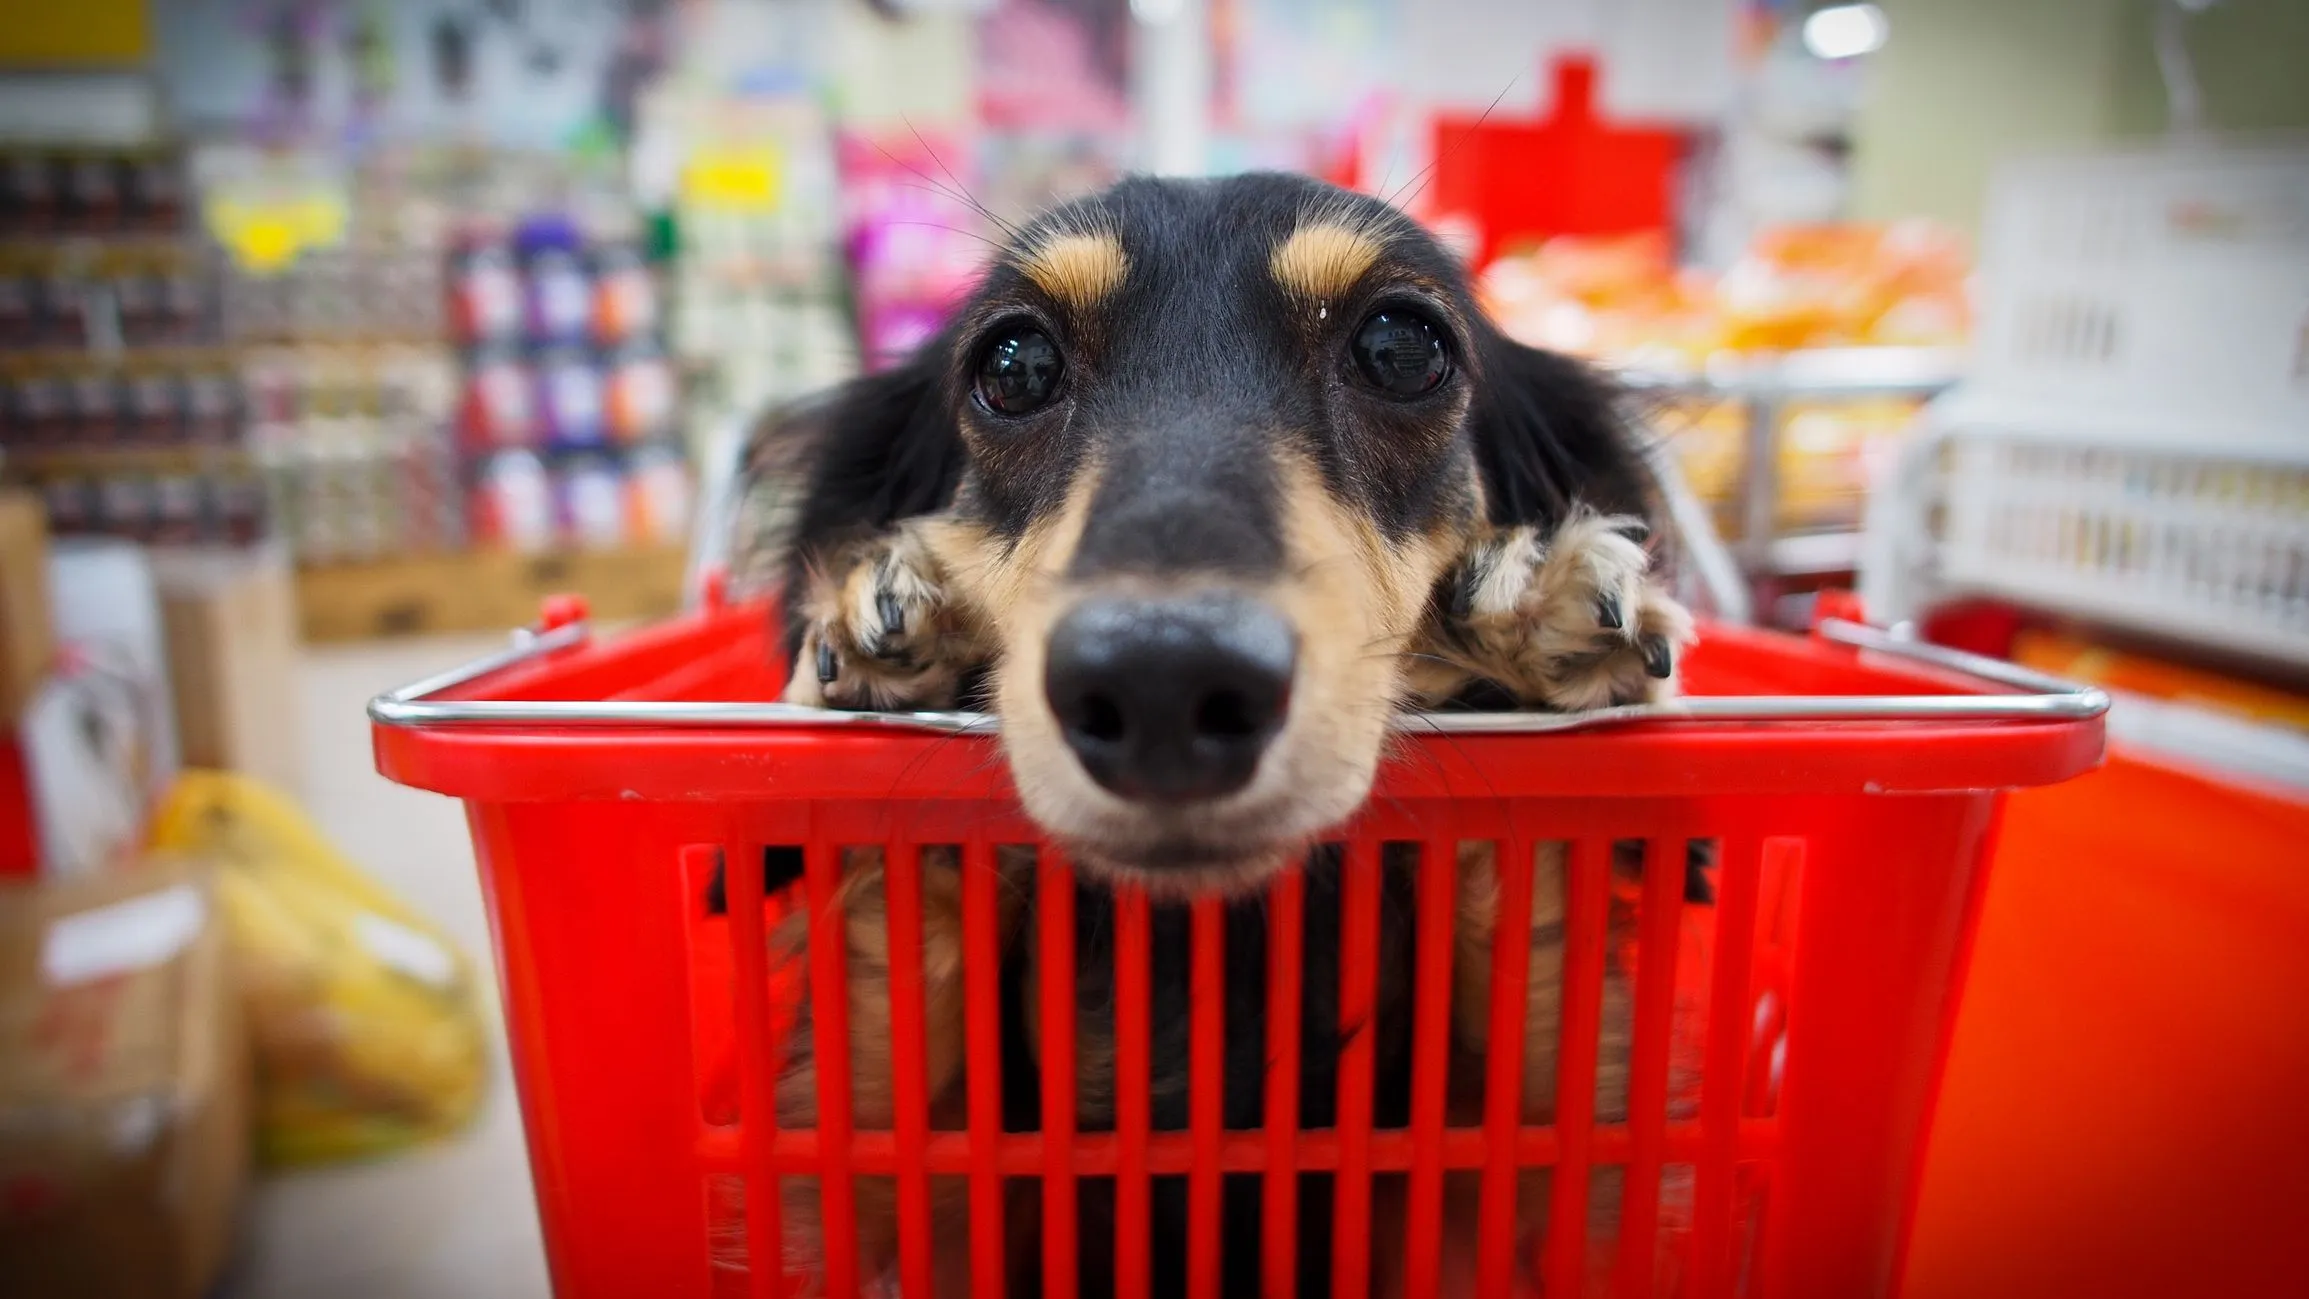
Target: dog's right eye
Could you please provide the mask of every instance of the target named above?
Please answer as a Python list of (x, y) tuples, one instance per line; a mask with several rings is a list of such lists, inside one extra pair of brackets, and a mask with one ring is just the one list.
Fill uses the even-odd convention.
[(1042, 330), (1022, 327), (997, 335), (981, 357), (976, 380), (976, 393), (983, 404), (996, 413), (1014, 416), (1028, 414), (1050, 401), (1065, 367), (1056, 346)]
[(1450, 373), (1450, 354), (1441, 330), (1425, 317), (1410, 311), (1391, 309), (1371, 314), (1358, 330), (1353, 347), (1354, 360), (1366, 379), (1380, 390), (1400, 398), (1418, 397), (1437, 388)]

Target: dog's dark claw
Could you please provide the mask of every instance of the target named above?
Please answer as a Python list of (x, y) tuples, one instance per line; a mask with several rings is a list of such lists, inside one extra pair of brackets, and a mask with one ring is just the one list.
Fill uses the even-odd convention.
[(1618, 631), (1624, 627), (1624, 621), (1619, 605), (1610, 596), (1597, 596), (1595, 608), (1597, 619), (1604, 628)]
[(903, 605), (893, 593), (885, 591), (877, 593), (877, 610), (886, 636), (902, 636), (905, 631), (905, 613)]
[(839, 664), (837, 654), (831, 643), (821, 638), (816, 651), (816, 673), (821, 684), (830, 684), (836, 680), (839, 674)]
[(1645, 667), (1648, 675), (1656, 679), (1667, 679), (1673, 672), (1672, 648), (1664, 637), (1652, 635), (1643, 638), (1641, 644)]
[(1451, 584), (1451, 596), (1450, 613), (1453, 621), (1463, 623), (1471, 618), (1478, 584), (1478, 576), (1472, 566), (1464, 566), (1455, 574)]

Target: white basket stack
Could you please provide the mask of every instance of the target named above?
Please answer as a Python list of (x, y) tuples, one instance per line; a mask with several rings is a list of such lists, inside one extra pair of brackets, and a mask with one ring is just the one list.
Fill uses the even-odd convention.
[(2016, 166), (1997, 178), (1984, 227), (1982, 321), (1971, 378), (1932, 407), (1919, 436), (1871, 501), (1861, 590), (1874, 617), (1897, 622), (1954, 596), (1985, 595), (2220, 651), (2309, 668), (2309, 142), (2267, 145), (2195, 145)]

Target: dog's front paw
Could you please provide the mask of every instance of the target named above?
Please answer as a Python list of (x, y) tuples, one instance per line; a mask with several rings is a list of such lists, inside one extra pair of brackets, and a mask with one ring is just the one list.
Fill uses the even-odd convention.
[(811, 571), (801, 606), (807, 624), (785, 695), (786, 701), (840, 709), (892, 711), (951, 708), (972, 654), (957, 611), (945, 593), (934, 558), (916, 530), (904, 529), (844, 548)]
[(1654, 581), (1640, 519), (1578, 511), (1543, 539), (1534, 528), (1520, 527), (1496, 533), (1472, 546), (1452, 578), (1449, 618), (1462, 655), (1483, 675), (1525, 700), (1568, 711), (1650, 701), (1673, 694), (1677, 655), (1694, 639), (1691, 616)]

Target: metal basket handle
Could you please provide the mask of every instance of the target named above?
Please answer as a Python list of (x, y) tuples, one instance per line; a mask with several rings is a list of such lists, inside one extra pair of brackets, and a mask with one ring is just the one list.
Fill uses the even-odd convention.
[[(1933, 665), (2023, 693), (1986, 695), (1796, 696), (1699, 696), (1573, 713), (1402, 713), (1391, 723), (1396, 731), (1415, 734), (1541, 734), (1649, 722), (1710, 723), (1772, 721), (1960, 720), (2056, 721), (2096, 718), (2107, 711), (2110, 697), (2101, 690), (1987, 658), (1924, 643), (1853, 622), (1825, 618), (1814, 631), (1843, 645)], [(958, 734), (995, 734), (1000, 720), (992, 714), (957, 712), (846, 712), (775, 702), (577, 701), (442, 701), (432, 696), (547, 654), (586, 642), (589, 625), (576, 621), (553, 627), (519, 631), (508, 649), (378, 696), (368, 706), (369, 717), (380, 725), (403, 727), (446, 725), (550, 725), (588, 728), (805, 727), (878, 728)]]

